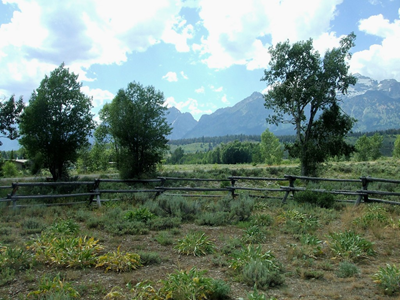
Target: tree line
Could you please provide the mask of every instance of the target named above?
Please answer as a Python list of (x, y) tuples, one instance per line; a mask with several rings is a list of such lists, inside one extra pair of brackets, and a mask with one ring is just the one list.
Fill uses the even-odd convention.
[[(0, 132), (6, 137), (12, 139), (19, 137), (19, 142), (32, 163), (32, 173), (47, 167), (55, 181), (68, 178), (70, 165), (75, 164), (82, 169), (95, 170), (108, 168), (110, 162), (114, 162), (122, 178), (150, 176), (155, 172), (158, 164), (162, 163), (169, 147), (167, 137), (172, 129), (166, 120), (166, 107), (163, 93), (152, 86), (144, 86), (134, 81), (119, 90), (112, 101), (104, 105), (99, 114), (100, 123), (96, 124), (93, 119), (91, 98), (82, 93), (78, 76), (62, 64), (44, 78), (29, 99), (29, 105), (25, 106), (22, 99), (16, 100), (14, 95), (7, 101), (0, 101)], [(350, 49), (354, 46), (355, 36), (352, 32), (340, 40), (340, 47), (329, 49), (323, 56), (314, 49), (312, 39), (291, 44), (285, 41), (269, 48), (270, 62), (261, 80), (266, 82), (265, 107), (274, 111), (266, 120), (271, 124), (291, 123), (295, 130), (295, 138), (284, 137), (284, 144), (267, 129), (261, 136), (259, 143), (243, 140), (244, 136), (240, 135), (233, 141), (210, 147), (210, 151), (203, 153), (202, 163), (242, 163), (253, 162), (280, 163), (284, 153), (300, 161), (301, 175), (315, 175), (320, 164), (332, 158), (348, 158), (352, 156), (359, 160), (374, 159), (379, 156), (379, 152), (369, 150), (382, 144), (381, 135), (361, 136), (353, 146), (347, 139), (356, 120), (345, 114), (340, 108), (338, 94), (346, 94), (349, 86), (356, 84), (356, 77), (349, 73)], [(181, 163), (194, 158), (184, 154), (181, 147), (170, 154), (170, 163)], [(394, 155), (399, 154), (400, 140), (396, 139)], [(90, 145), (87, 138), (94, 135), (94, 144)], [(200, 138), (204, 144), (206, 138)]]

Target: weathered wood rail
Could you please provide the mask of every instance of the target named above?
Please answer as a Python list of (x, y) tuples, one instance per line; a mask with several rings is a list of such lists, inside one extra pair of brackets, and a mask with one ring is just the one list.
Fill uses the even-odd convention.
[[(0, 199), (0, 202), (12, 203), (13, 208), (29, 206), (26, 202), (18, 205), (18, 201), (25, 200), (71, 198), (75, 198), (74, 202), (55, 202), (43, 203), (48, 205), (96, 204), (101, 207), (101, 202), (110, 200), (100, 198), (104, 194), (113, 194), (154, 193), (154, 197), (164, 194), (173, 196), (178, 195), (186, 197), (220, 197), (230, 193), (232, 197), (237, 196), (239, 191), (256, 192), (256, 196), (266, 198), (279, 198), (285, 203), (289, 196), (299, 191), (309, 190), (319, 193), (323, 192), (346, 197), (346, 199), (337, 199), (337, 201), (351, 202), (357, 205), (364, 203), (375, 202), (400, 205), (400, 193), (391, 188), (391, 191), (375, 190), (367, 189), (374, 183), (392, 184), (400, 190), (400, 180), (375, 178), (371, 177), (361, 177), (357, 179), (344, 179), (324, 178), (286, 175), (282, 178), (250, 177), (233, 176), (223, 179), (161, 177), (154, 179), (134, 179), (130, 180), (110, 179), (96, 179), (92, 181), (57, 182), (16, 182), (8, 186), (0, 186), (0, 189), (11, 189), (11, 193), (4, 198)], [(22, 188), (45, 187), (75, 187), (86, 186), (86, 192), (80, 192), (37, 194), (16, 193)], [(322, 182), (351, 184), (355, 189), (310, 188), (310, 183), (314, 184)], [(112, 185), (117, 184), (125, 184), (125, 188), (100, 189), (102, 184)], [(297, 181), (301, 181), (300, 186), (294, 186)], [(253, 185), (255, 183), (262, 183), (262, 187)], [(390, 199), (369, 197), (383, 196)], [(180, 186), (174, 186), (173, 182), (179, 182)], [(278, 185), (284, 182), (288, 182), (286, 186)], [(274, 181), (276, 185), (268, 188)], [(181, 192), (173, 195), (169, 192)], [(209, 184), (204, 188), (203, 183)], [(151, 184), (152, 187), (144, 188)], [(141, 187), (133, 187), (138, 184)], [(82, 198), (86, 200), (77, 201)], [(219, 194), (209, 194), (211, 192)], [(186, 185), (189, 181), (190, 186)], [(250, 182), (252, 185), (245, 184)]]

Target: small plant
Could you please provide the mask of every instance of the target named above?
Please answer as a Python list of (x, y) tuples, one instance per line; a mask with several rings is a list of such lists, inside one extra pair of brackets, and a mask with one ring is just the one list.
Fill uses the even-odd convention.
[(339, 278), (344, 278), (353, 277), (359, 274), (360, 272), (359, 268), (353, 263), (352, 262), (344, 261), (339, 263), (339, 268), (336, 273)]
[(330, 248), (336, 257), (352, 261), (370, 256), (375, 255), (375, 251), (373, 249), (373, 243), (361, 237), (352, 231), (347, 231), (339, 233), (334, 233), (330, 234), (331, 243)]
[(273, 222), (273, 218), (268, 214), (257, 214), (252, 217), (251, 223), (254, 225), (265, 227), (270, 226)]
[(268, 232), (263, 228), (256, 225), (253, 225), (246, 229), (244, 234), (242, 238), (243, 243), (257, 244), (264, 243), (268, 234)]
[(132, 221), (139, 221), (145, 223), (146, 223), (150, 220), (156, 217), (156, 215), (150, 212), (148, 208), (144, 207), (143, 207), (135, 210), (126, 212), (124, 216), (125, 219)]
[(282, 213), (282, 214), (278, 216), (278, 222), (285, 225), (283, 229), (288, 233), (297, 234), (295, 235), (314, 232), (320, 225), (317, 217), (303, 213), (295, 209), (291, 209)]
[(390, 221), (390, 219), (386, 209), (382, 205), (378, 204), (371, 204), (366, 207), (366, 212), (360, 217), (356, 218), (353, 222), (354, 224), (359, 226), (365, 229), (370, 227), (373, 226), (384, 226), (389, 225)]
[(14, 247), (8, 247), (0, 245), (0, 269), (6, 268), (11, 268), (16, 271), (27, 269), (31, 267), (33, 263), (33, 258), (31, 253), (22, 248), (18, 246)]
[(35, 252), (37, 259), (46, 263), (69, 267), (82, 267), (96, 265), (97, 255), (102, 249), (102, 246), (97, 245), (98, 241), (93, 238), (64, 236), (54, 237), (51, 234), (43, 233), (38, 238), (27, 246), (27, 248)]
[(95, 267), (105, 267), (106, 272), (110, 270), (118, 272), (123, 272), (132, 270), (136, 269), (142, 265), (140, 261), (140, 257), (138, 254), (126, 252), (121, 252), (119, 246), (117, 251), (107, 253), (97, 258), (97, 263)]
[(74, 221), (70, 219), (68, 220), (61, 220), (57, 222), (51, 226), (46, 229), (46, 233), (50, 235), (74, 235), (78, 233), (79, 231), (79, 225)]
[(178, 250), (178, 253), (187, 255), (202, 256), (213, 253), (215, 248), (214, 242), (211, 241), (204, 233), (200, 232), (192, 233), (186, 235), (183, 239), (179, 239), (175, 247), (174, 248)]
[(396, 267), (396, 265), (392, 264), (394, 265), (387, 264), (385, 268), (381, 267), (380, 267), (378, 272), (373, 275), (372, 277), (375, 283), (383, 290), (384, 294), (389, 295), (391, 296), (399, 293), (400, 291), (400, 268)]
[(160, 245), (165, 246), (172, 245), (174, 241), (171, 235), (168, 231), (160, 231), (155, 237), (155, 239)]
[(7, 267), (0, 267), (0, 286), (6, 285), (7, 284), (11, 282), (15, 279), (15, 270), (11, 268)]
[(215, 280), (212, 278), (203, 276), (207, 271), (199, 271), (194, 267), (187, 271), (181, 270), (170, 274), (166, 280), (162, 280), (161, 282), (163, 286), (160, 290), (161, 294), (165, 297), (161, 299), (175, 299), (179, 300), (194, 299), (198, 300), (213, 299), (224, 299), (230, 291), (230, 287), (224, 282), (220, 280)]
[(144, 265), (151, 265), (160, 264), (161, 262), (161, 258), (158, 253), (154, 252), (139, 252), (140, 260), (141, 264)]
[(40, 299), (69, 299), (80, 298), (79, 293), (69, 284), (60, 279), (60, 273), (52, 279), (44, 275), (40, 280), (39, 289), (31, 292), (27, 296), (27, 298)]
[(252, 260), (247, 264), (243, 268), (241, 273), (244, 281), (247, 285), (252, 286), (257, 285), (261, 289), (265, 290), (271, 287), (280, 285), (284, 283), (284, 278), (281, 272), (280, 268), (275, 268), (274, 264), (271, 264), (268, 260), (257, 258), (259, 259)]

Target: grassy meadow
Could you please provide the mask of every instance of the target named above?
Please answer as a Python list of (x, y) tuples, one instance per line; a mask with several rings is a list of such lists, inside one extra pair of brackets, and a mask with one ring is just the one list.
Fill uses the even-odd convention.
[[(330, 197), (324, 195), (315, 200), (313, 194), (297, 193), (282, 205), (282, 193), (252, 195), (242, 192), (234, 199), (227, 193), (218, 197), (184, 197), (176, 193), (155, 198), (153, 194), (109, 195), (110, 199), (119, 197), (120, 201), (104, 202), (101, 207), (83, 205), (46, 207), (41, 205), (14, 210), (5, 203), (0, 203), (0, 299), (300, 299), (396, 299), (400, 294), (400, 205), (363, 204), (357, 207), (350, 203), (338, 202), (340, 196)], [(285, 174), (299, 176), (299, 166), (287, 164), (279, 166), (253, 165), (165, 165), (159, 168), (159, 175), (168, 177), (225, 179), (229, 176), (242, 176), (282, 178)], [(320, 177), (358, 179), (361, 175), (382, 178), (399, 179), (399, 161), (387, 158), (372, 162), (331, 162), (320, 168)], [(311, 183), (307, 187), (329, 189), (359, 189), (361, 187), (342, 183), (328, 182), (324, 183)], [(397, 184), (375, 183), (368, 189), (400, 192)], [(274, 188), (288, 183), (281, 182), (258, 182), (256, 186)], [(224, 183), (212, 182), (213, 187), (223, 187)], [(305, 182), (296, 182), (296, 186), (307, 186)], [(202, 183), (194, 182), (187, 185), (196, 187)], [(392, 195), (390, 200), (399, 201)]]

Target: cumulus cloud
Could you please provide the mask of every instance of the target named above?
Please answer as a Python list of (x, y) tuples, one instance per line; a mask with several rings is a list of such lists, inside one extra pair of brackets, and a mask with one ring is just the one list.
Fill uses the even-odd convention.
[(360, 73), (378, 80), (392, 78), (400, 80), (400, 71), (398, 67), (400, 64), (400, 58), (398, 48), (400, 44), (400, 8), (399, 10), (399, 18), (391, 22), (380, 15), (372, 16), (359, 22), (359, 30), (371, 35), (372, 35), (382, 38), (381, 44), (376, 44), (372, 45), (366, 50), (354, 53), (351, 62), (351, 71)]
[(199, 6), (200, 12), (204, 27), (208, 30), (208, 36), (202, 39), (201, 44), (194, 45), (192, 48), (204, 56), (203, 61), (211, 68), (223, 69), (235, 64), (244, 65), (249, 69), (266, 68), (269, 58), (267, 51), (270, 45), (288, 39), (293, 42), (310, 38), (318, 38), (330, 29), (330, 22), (337, 16), (336, 8), (343, 0), (329, 0), (323, 1), (311, 0), (306, 3), (295, 0), (273, 0), (269, 1), (251, 0), (244, 2), (238, 2), (232, 5), (231, 1), (223, 0), (216, 2), (212, 0), (202, 0)]
[(195, 92), (200, 94), (204, 94), (205, 90), (204, 86), (199, 87), (201, 88), (195, 89)]
[(181, 71), (180, 73), (183, 78), (187, 80), (189, 79), (188, 76), (183, 72), (185, 71)]
[(102, 108), (104, 104), (111, 101), (115, 96), (115, 95), (107, 90), (97, 89), (99, 88), (92, 89), (87, 86), (83, 86), (82, 85), (81, 90), (85, 95), (92, 97), (92, 104), (95, 109)]
[(208, 114), (212, 113), (212, 110), (204, 107), (204, 105), (199, 104), (197, 100), (192, 98), (189, 98), (185, 101), (178, 102), (173, 98), (175, 97), (168, 97), (165, 102), (166, 106), (169, 107), (175, 107), (182, 112), (190, 112), (193, 116), (194, 118), (198, 120), (202, 114)]
[(3, 3), (17, 7), (10, 22), (0, 27), (0, 81), (4, 90), (20, 90), (25, 89), (32, 90), (39, 84), (38, 80), (64, 62), (79, 73), (81, 80), (94, 80), (86, 76), (86, 71), (92, 64), (121, 64), (127, 60), (127, 55), (135, 51), (144, 51), (150, 47), (162, 41), (174, 44), (178, 51), (189, 51), (185, 41), (192, 37), (192, 26), (185, 24), (184, 20), (178, 17), (182, 5), (174, 0), (159, 0), (148, 2), (135, 2), (120, 0), (111, 1), (103, 0), (38, 1), (22, 0), (8, 0)]
[(161, 78), (165, 79), (170, 82), (176, 82), (178, 81), (177, 74), (174, 72), (169, 72)]
[(227, 98), (226, 94), (222, 96), (221, 101), (225, 104), (229, 104), (229, 102)]

